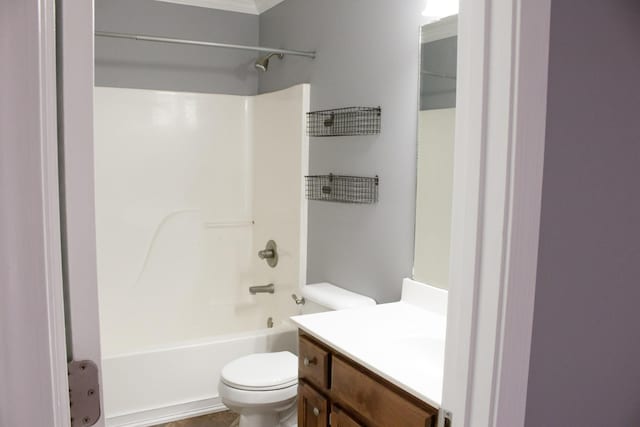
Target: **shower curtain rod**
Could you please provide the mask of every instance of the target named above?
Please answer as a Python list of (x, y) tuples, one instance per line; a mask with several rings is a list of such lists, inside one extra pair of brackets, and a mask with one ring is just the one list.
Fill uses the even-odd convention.
[(300, 56), (315, 58), (316, 54), (315, 52), (302, 51), (282, 49), (254, 46), (221, 43), (200, 41), (180, 39), (160, 37), (135, 34), (108, 32), (96, 31), (95, 36), (102, 37), (119, 38), (166, 43), (192, 45), (221, 48), (262, 52)]

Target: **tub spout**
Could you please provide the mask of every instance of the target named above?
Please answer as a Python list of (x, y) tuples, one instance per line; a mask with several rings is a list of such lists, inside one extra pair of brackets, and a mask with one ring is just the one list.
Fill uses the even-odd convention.
[(268, 284), (260, 286), (251, 286), (249, 289), (250, 294), (254, 295), (260, 293), (268, 293), (273, 294), (275, 291), (275, 287), (273, 283)]

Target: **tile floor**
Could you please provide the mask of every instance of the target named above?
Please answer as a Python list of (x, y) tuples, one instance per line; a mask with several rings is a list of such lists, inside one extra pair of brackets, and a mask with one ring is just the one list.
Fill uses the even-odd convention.
[(189, 419), (172, 422), (155, 426), (153, 427), (230, 427), (235, 422), (238, 417), (238, 415), (228, 411), (220, 412)]

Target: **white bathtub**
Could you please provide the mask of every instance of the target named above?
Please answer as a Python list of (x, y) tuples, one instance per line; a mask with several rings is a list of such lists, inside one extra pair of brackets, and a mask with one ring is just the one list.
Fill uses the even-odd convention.
[(219, 397), (217, 388), (221, 369), (228, 362), (240, 356), (252, 353), (287, 350), (296, 353), (297, 340), (295, 327), (287, 322), (274, 328), (212, 338), (165, 348), (159, 348), (143, 352), (112, 356), (103, 359), (104, 400), (106, 416), (106, 426), (111, 427), (143, 427), (190, 417), (225, 409)]

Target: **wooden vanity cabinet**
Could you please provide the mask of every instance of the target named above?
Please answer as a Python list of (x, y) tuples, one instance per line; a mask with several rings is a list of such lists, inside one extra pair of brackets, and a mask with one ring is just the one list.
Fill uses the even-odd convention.
[(331, 405), (331, 427), (364, 427), (364, 425), (356, 421), (351, 417), (337, 405)]
[(340, 353), (300, 332), (299, 341), (299, 416), (298, 427), (403, 427), (435, 427), (437, 419), (437, 410), (394, 385)]
[(321, 394), (315, 390), (309, 385), (303, 382), (300, 382), (298, 388), (298, 427), (324, 427), (328, 426), (329, 418), (329, 409), (327, 399)]
[(329, 388), (329, 351), (311, 340), (306, 338), (300, 337), (299, 344), (299, 361), (298, 365), (299, 371), (299, 376), (323, 391)]

